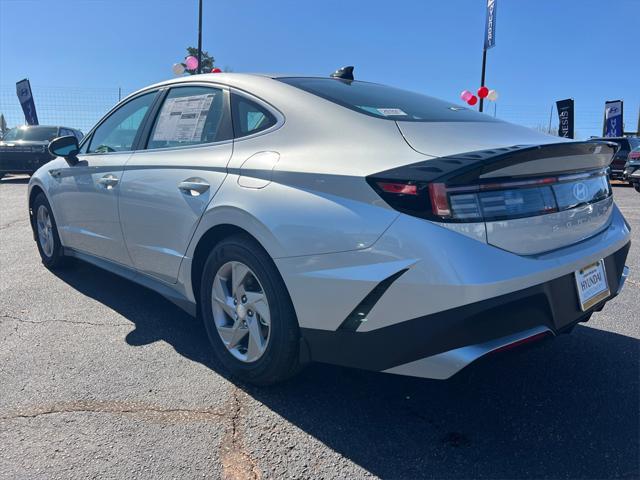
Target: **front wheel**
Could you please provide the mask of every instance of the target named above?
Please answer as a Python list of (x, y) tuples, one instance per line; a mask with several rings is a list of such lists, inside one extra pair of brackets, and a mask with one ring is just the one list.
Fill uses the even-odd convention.
[(634, 183), (633, 185), (635, 190), (638, 192), (640, 192), (640, 183)]
[(205, 264), (201, 281), (200, 296), (201, 313), (210, 342), (218, 359), (233, 375), (247, 382), (259, 385), (274, 384), (289, 378), (299, 370), (299, 330), (296, 316), (285, 285), (269, 255), (254, 241), (247, 236), (239, 235), (222, 240), (211, 252)]
[(40, 192), (36, 197), (32, 205), (32, 210), (34, 217), (33, 222), (36, 235), (36, 242), (43, 264), (50, 269), (54, 269), (64, 265), (67, 260), (63, 253), (63, 250), (57, 230), (57, 226), (50, 206), (44, 194)]

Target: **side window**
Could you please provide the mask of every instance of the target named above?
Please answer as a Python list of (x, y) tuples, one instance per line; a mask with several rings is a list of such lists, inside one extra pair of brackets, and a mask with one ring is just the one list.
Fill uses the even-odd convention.
[(64, 128), (60, 128), (59, 132), (59, 136), (72, 136), (74, 135), (72, 131), (68, 129)]
[(102, 153), (132, 150), (134, 140), (137, 132), (144, 118), (154, 99), (157, 92), (152, 92), (137, 97), (123, 105), (108, 117), (94, 132), (92, 137), (89, 142), (87, 153)]
[(254, 102), (240, 95), (232, 94), (231, 99), (231, 103), (234, 132), (236, 138), (253, 134), (267, 129), (276, 124), (276, 118), (266, 109)]
[(225, 112), (224, 91), (216, 88), (194, 86), (192, 87), (177, 87), (170, 90), (159, 111), (149, 137), (147, 149), (167, 148), (203, 144), (231, 139), (231, 128), (229, 119)]

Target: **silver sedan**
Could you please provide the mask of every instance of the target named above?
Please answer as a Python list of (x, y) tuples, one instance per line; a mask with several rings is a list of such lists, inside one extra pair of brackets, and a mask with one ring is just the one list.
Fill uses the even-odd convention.
[(90, 262), (155, 290), (193, 315), (201, 315), (215, 354), (231, 373), (255, 384), (269, 384), (288, 378), (309, 360), (429, 378), (446, 379), (484, 354), (570, 331), (578, 322), (584, 322), (622, 289), (627, 273), (625, 261), (629, 247), (629, 228), (614, 202), (606, 171), (615, 148), (606, 142), (574, 142), (540, 134), (428, 96), (353, 79), (348, 68), (326, 78), (232, 74), (206, 74), (163, 82), (140, 90), (116, 105), (78, 145), (75, 137), (58, 137), (48, 148), (58, 157), (38, 170), (29, 183), (29, 209), (34, 235), (45, 267), (58, 269), (71, 257)]

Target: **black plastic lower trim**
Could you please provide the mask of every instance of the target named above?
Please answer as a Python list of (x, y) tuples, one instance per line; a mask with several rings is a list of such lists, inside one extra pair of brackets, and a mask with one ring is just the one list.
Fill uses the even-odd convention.
[(575, 323), (588, 320), (591, 314), (614, 296), (617, 291), (631, 242), (605, 259), (607, 278), (612, 295), (584, 313), (580, 308), (573, 274), (569, 274), (536, 286), (489, 299), (406, 321), (368, 332), (360, 332), (341, 329), (334, 331), (302, 328), (301, 332), (309, 348), (311, 359), (315, 361), (380, 371), (463, 346), (477, 344), (539, 326), (546, 326), (555, 332), (566, 330)]
[(405, 268), (383, 280), (363, 299), (342, 323), (339, 328), (351, 331), (356, 331), (357, 329), (366, 318), (367, 315), (392, 284), (409, 269)]

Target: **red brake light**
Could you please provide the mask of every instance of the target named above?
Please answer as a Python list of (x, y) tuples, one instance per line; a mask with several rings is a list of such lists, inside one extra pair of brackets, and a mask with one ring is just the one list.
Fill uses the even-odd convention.
[(451, 214), (446, 185), (443, 183), (431, 183), (429, 186), (429, 192), (433, 213), (438, 216), (445, 217), (449, 217)]
[(385, 192), (389, 193), (409, 195), (418, 195), (418, 191), (417, 186), (413, 184), (401, 183), (381, 182), (377, 182), (379, 187)]

